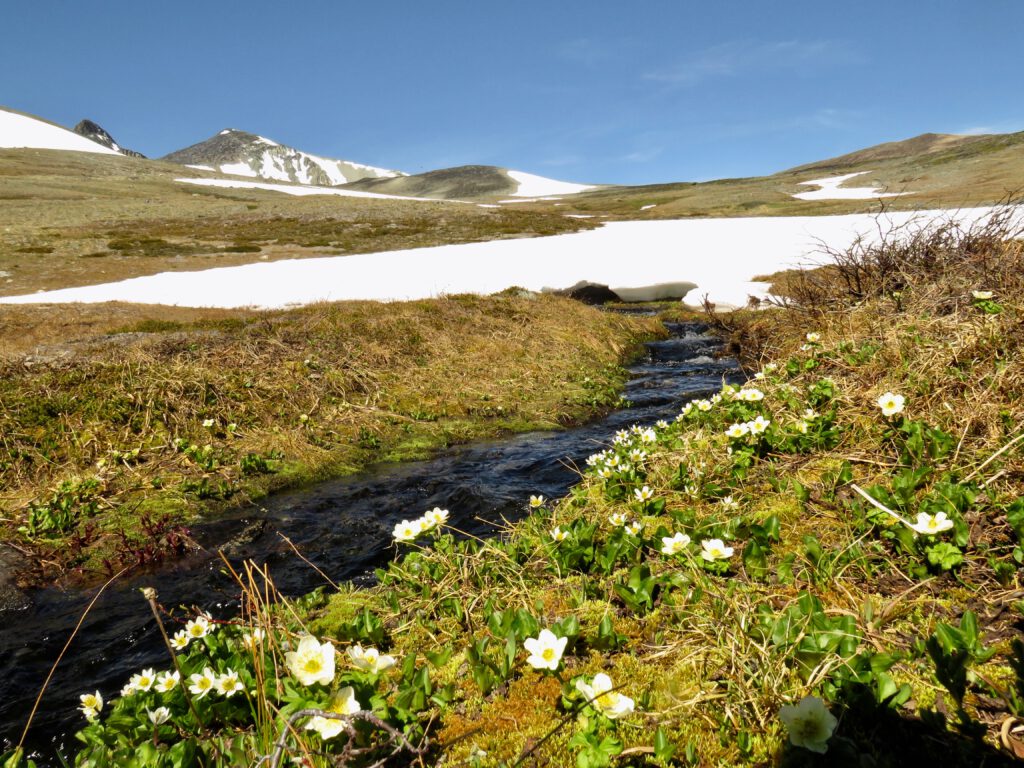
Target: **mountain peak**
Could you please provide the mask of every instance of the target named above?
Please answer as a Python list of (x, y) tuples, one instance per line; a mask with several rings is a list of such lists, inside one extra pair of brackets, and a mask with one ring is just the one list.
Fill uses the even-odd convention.
[(83, 119), (73, 129), (74, 133), (78, 134), (112, 150), (131, 157), (144, 158), (145, 156), (138, 152), (121, 147), (106, 130), (92, 120), (87, 119)]
[(391, 178), (404, 175), (396, 171), (309, 154), (259, 135), (235, 128), (225, 128), (206, 140), (169, 154), (161, 159), (207, 170), (250, 177), (320, 186), (336, 186), (363, 179)]

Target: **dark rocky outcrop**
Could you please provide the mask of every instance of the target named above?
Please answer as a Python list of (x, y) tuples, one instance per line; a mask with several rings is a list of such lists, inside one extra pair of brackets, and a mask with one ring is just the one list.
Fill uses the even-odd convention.
[(120, 146), (106, 130), (96, 123), (87, 119), (83, 119), (74, 127), (73, 131), (78, 134), (108, 148), (130, 157), (145, 158), (143, 154)]

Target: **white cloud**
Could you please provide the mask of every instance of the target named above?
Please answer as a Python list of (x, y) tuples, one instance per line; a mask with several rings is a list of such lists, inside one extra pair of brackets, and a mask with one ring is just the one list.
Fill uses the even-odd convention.
[(695, 85), (709, 79), (733, 76), (764, 69), (793, 69), (813, 65), (844, 63), (857, 60), (857, 56), (842, 42), (829, 40), (807, 41), (782, 41), (753, 43), (746, 41), (731, 41), (707, 48), (692, 55), (672, 66), (648, 72), (643, 75), (644, 79), (672, 86), (682, 87)]

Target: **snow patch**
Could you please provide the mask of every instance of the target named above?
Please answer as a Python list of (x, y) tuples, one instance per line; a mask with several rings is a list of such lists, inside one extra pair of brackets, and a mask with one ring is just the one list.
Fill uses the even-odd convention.
[(257, 172), (252, 169), (247, 163), (243, 162), (228, 164), (224, 164), (220, 166), (220, 172), (228, 174), (239, 175), (253, 177), (257, 177)]
[[(504, 240), (338, 257), (266, 262), (194, 272), (165, 273), (118, 282), (0, 299), (0, 303), (40, 303), (121, 301), (192, 306), (277, 308), (320, 301), (357, 300), (408, 300), (466, 292), (488, 294), (515, 285), (536, 291), (545, 286), (570, 286), (584, 279), (623, 289), (689, 281), (697, 286), (685, 297), (689, 304), (697, 304), (705, 296), (720, 307), (745, 305), (749, 297), (765, 298), (769, 285), (751, 280), (752, 276), (828, 261), (820, 251), (820, 241), (840, 250), (862, 235), (869, 243), (893, 226), (921, 226), (954, 219), (966, 227), (993, 214), (993, 207), (957, 211), (891, 212), (880, 218), (870, 215), (653, 220), (609, 223), (595, 230), (557, 236)], [(342, 190), (289, 187), (293, 194), (356, 194)], [(194, 179), (184, 179), (189, 183), (235, 186), (246, 182)], [(248, 186), (281, 190), (279, 186), (254, 183)]]
[(0, 108), (0, 148), (23, 148), (48, 149), (119, 155), (117, 151), (89, 139), (64, 128)]
[(512, 196), (517, 197), (543, 198), (547, 196), (556, 195), (576, 194), (594, 188), (594, 186), (561, 181), (522, 172), (509, 170), (507, 174), (512, 180), (518, 182), (518, 188)]
[(209, 171), (214, 172), (215, 170), (213, 167), (205, 165), (196, 165), (186, 164), (186, 167), (204, 171)]
[(655, 208), (657, 204), (650, 204), (642, 206), (639, 210), (642, 211), (649, 210)]
[(898, 196), (905, 193), (884, 193), (875, 188), (840, 188), (841, 184), (850, 179), (871, 171), (863, 171), (838, 176), (801, 182), (800, 185), (815, 185), (821, 188), (816, 190), (791, 194), (794, 198), (807, 201), (820, 200), (869, 199)]

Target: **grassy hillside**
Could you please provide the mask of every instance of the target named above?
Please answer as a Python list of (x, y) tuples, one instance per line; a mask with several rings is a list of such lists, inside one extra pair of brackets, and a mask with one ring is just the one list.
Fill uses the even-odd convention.
[[(1020, 191), (1024, 180), (1024, 132), (1012, 134), (981, 136), (950, 136), (931, 134), (900, 142), (891, 142), (832, 159), (801, 166), (769, 176), (685, 183), (610, 188), (564, 198), (557, 210), (567, 213), (607, 214), (614, 218), (677, 218), (693, 216), (787, 216), (839, 214), (879, 210), (878, 201), (866, 200), (803, 201), (792, 198), (792, 193), (811, 190), (798, 182), (855, 172), (871, 171), (848, 182), (851, 187), (875, 187), (907, 194), (885, 200), (885, 206), (899, 210), (990, 205)], [(543, 210), (547, 204), (531, 204), (530, 209)]]
[[(1024, 754), (1024, 594), (1021, 585), (1024, 539), (1021, 375), (1024, 245), (999, 224), (959, 237), (951, 230), (842, 255), (839, 264), (791, 284), (789, 307), (731, 315), (721, 322), (758, 373), (741, 391), (725, 387), (718, 398), (682, 405), (678, 419), (610, 435), (567, 499), (524, 499), (534, 513), (497, 540), (481, 541), (458, 536), (437, 512), (419, 533), (396, 530), (396, 556), (371, 590), (342, 589), (286, 605), (254, 569), (239, 574), (248, 612), (229, 624), (192, 623), (174, 657), (180, 672), (230, 690), (236, 675), (249, 698), (137, 690), (110, 704), (82, 732), (81, 766), (138, 760), (139, 765), (250, 764), (262, 755), (274, 766), (289, 758), (306, 765), (420, 764), (487, 766), (564, 765), (824, 766), (1009, 765)], [(146, 712), (167, 706), (167, 723), (153, 727)], [(190, 617), (177, 615), (166, 622), (172, 633)]]

